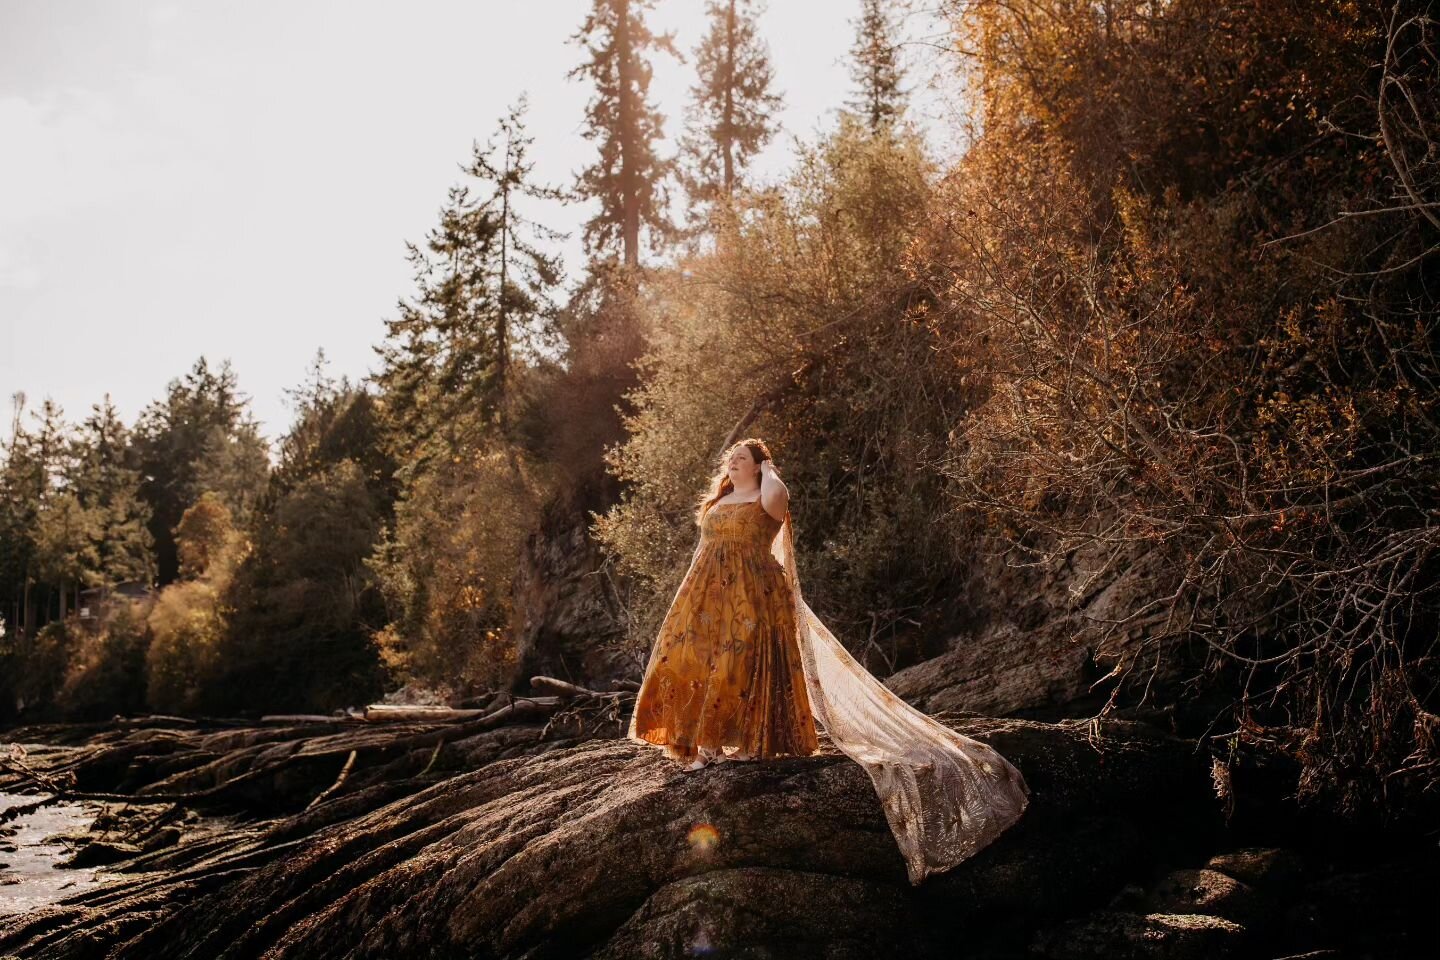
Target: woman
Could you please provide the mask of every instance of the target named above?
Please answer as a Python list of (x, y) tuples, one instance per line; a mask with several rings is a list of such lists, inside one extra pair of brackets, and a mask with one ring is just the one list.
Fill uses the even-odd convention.
[(904, 857), (912, 885), (973, 855), (1020, 818), (1028, 802), (1029, 788), (1020, 772), (988, 745), (962, 735), (909, 706), (866, 671), (825, 628), (802, 599), (795, 564), (788, 492), (763, 441), (750, 437), (727, 449), (710, 489), (697, 506), (700, 541), (654, 643), (629, 728), (630, 739), (660, 746), (689, 771), (716, 761), (814, 755), (818, 750), (816, 721), (836, 746), (867, 769)]

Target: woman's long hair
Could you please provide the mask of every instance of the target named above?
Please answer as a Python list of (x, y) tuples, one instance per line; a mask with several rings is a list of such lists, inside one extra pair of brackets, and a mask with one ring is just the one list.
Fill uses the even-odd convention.
[[(697, 525), (702, 522), (705, 514), (711, 506), (734, 490), (734, 486), (728, 474), (728, 461), (737, 448), (743, 445), (748, 448), (757, 465), (767, 460), (773, 460), (767, 445), (762, 439), (752, 437), (740, 440), (728, 447), (719, 458), (717, 470), (713, 476), (707, 490), (700, 496), (695, 515)], [(778, 466), (775, 473), (779, 474)]]

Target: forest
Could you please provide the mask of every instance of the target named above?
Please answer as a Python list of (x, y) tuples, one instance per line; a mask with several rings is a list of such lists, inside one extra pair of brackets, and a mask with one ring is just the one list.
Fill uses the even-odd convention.
[[(918, 706), (1039, 722), (1089, 717), (1144, 721), (1195, 741), (1220, 804), (1273, 777), (1300, 808), (1371, 828), (1429, 823), (1440, 810), (1440, 312), (1440, 30), (1426, 3), (1337, 0), (939, 0), (947, 62), (964, 91), (963, 155), (942, 165), (912, 118), (895, 2), (865, 0), (855, 25), (849, 106), (773, 183), (749, 177), (750, 160), (776, 136), (781, 92), (751, 0), (708, 0), (708, 33), (692, 52), (646, 25), (656, 0), (598, 0), (572, 37), (592, 154), (571, 184), (537, 182), (523, 97), (476, 146), (427, 236), (407, 246), (415, 283), (399, 296), (369, 380), (332, 379), (323, 350), (290, 396), (295, 419), (272, 453), (250, 415), (235, 371), (199, 360), (127, 427), (106, 398), (77, 424), (49, 401), (32, 410), (15, 397), (13, 436), (0, 461), (0, 724), (104, 721), (116, 715), (244, 718), (345, 712), (380, 702), (471, 707), (530, 693), (537, 674), (600, 690), (636, 679), (695, 542), (694, 503), (722, 451), (741, 436), (765, 437), (791, 492), (798, 556), (809, 603), (866, 666)], [(585, 262), (565, 265), (552, 253), (555, 230), (525, 215), (538, 198), (599, 202), (584, 229)], [(682, 139), (668, 144), (650, 86), (653, 61), (678, 55), (694, 68)]]

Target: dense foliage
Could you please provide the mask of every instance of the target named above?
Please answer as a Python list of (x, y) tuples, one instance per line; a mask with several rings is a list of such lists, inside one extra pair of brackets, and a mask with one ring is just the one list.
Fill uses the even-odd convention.
[(1159, 551), (1170, 574), (1118, 622), (1093, 625), (1098, 633), (1142, 627), (1150, 640), (1123, 669), (1142, 670), (1197, 643), (1210, 655), (1205, 673), (1235, 700), (1211, 731), (1244, 742), (1275, 741), (1303, 764), (1302, 793), (1331, 792), (1348, 807), (1430, 789), (1440, 764), (1435, 638), (1437, 435), (1436, 287), (1437, 99), (1434, 27), (1417, 4), (1382, 13), (1355, 3), (981, 3), (953, 4), (955, 33), (970, 50), (982, 137), (946, 181), (911, 263), (937, 302), (929, 320), (941, 358), (981, 383), (984, 397), (958, 425), (946, 471), (959, 506), (986, 516), (1020, 553), (1039, 562), (1097, 543), (1118, 559)]

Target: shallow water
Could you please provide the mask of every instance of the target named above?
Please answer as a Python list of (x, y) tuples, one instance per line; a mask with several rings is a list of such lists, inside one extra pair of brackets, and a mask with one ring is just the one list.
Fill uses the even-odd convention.
[[(53, 865), (68, 856), (71, 848), (59, 841), (45, 842), (45, 838), (54, 834), (86, 829), (96, 813), (96, 809), (74, 801), (50, 805), (0, 825), (0, 916), (20, 914), (103, 884), (108, 876), (95, 868), (58, 869)], [(41, 798), (41, 794), (27, 795), (0, 792), (0, 812), (12, 806), (32, 803)]]

